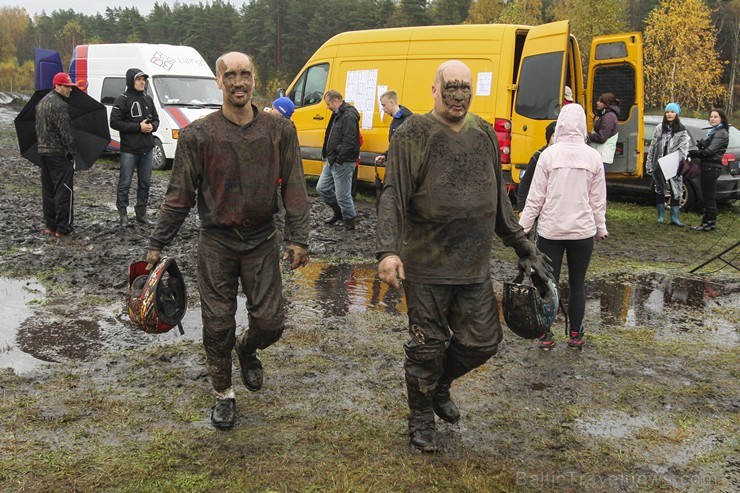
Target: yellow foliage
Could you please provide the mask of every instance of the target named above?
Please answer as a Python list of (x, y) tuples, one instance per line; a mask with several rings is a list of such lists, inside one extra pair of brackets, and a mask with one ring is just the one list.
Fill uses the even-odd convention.
[(710, 17), (710, 10), (702, 0), (661, 0), (660, 4), (648, 15), (644, 31), (645, 47), (644, 53), (645, 93), (647, 106), (659, 106), (675, 101), (687, 108), (698, 110), (705, 110), (714, 105), (724, 96), (725, 88), (719, 84), (723, 66), (716, 48), (716, 33)]
[(502, 0), (474, 0), (468, 13), (468, 17), (464, 22), (468, 24), (491, 24), (497, 22), (498, 17), (503, 7)]
[(505, 24), (542, 25), (542, 14), (543, 8), (541, 0), (512, 0), (506, 4), (498, 18), (497, 22)]

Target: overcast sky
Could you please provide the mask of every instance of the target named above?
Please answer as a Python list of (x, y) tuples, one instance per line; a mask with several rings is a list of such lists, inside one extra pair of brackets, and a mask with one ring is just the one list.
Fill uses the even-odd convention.
[[(55, 10), (64, 9), (71, 9), (76, 12), (88, 15), (94, 15), (99, 12), (103, 16), (107, 7), (113, 8), (118, 7), (136, 7), (142, 16), (148, 15), (151, 11), (154, 5), (157, 0), (82, 0), (66, 2), (57, 2), (46, 0), (0, 0), (0, 7), (23, 7), (30, 15), (39, 14), (45, 10), (48, 15)], [(204, 5), (210, 2), (207, 0), (178, 0), (180, 4), (197, 4), (202, 2)], [(239, 6), (248, 0), (243, 0), (233, 1), (226, 2), (235, 6)], [(166, 3), (171, 7), (175, 4), (175, 0), (159, 0), (160, 4)]]

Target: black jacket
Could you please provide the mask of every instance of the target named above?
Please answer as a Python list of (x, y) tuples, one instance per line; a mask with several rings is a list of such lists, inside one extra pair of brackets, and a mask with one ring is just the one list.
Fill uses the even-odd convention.
[(718, 168), (722, 168), (722, 160), (729, 143), (729, 132), (727, 128), (719, 128), (708, 138), (702, 139), (697, 142), (698, 150), (690, 151), (689, 155), (693, 157), (696, 156), (700, 158), (702, 169)]
[(127, 91), (116, 98), (110, 116), (110, 126), (120, 132), (121, 152), (136, 154), (145, 154), (154, 147), (154, 140), (153, 133), (146, 134), (141, 132), (140, 122), (148, 118), (153, 126), (153, 131), (157, 130), (159, 123), (158, 114), (152, 98), (145, 93), (136, 91), (134, 87), (134, 76), (142, 70), (132, 68), (126, 72)]
[(360, 116), (358, 111), (347, 103), (343, 102), (338, 111), (332, 115), (326, 130), (322, 151), (322, 157), (332, 164), (351, 162), (355, 162), (358, 157), (360, 152), (359, 129), (359, 120)]

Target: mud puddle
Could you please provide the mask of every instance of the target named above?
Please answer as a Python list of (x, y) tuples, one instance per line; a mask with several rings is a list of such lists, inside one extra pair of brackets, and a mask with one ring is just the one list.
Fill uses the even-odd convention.
[[(174, 330), (164, 334), (152, 335), (136, 330), (130, 322), (123, 301), (90, 308), (87, 313), (80, 313), (78, 308), (68, 309), (66, 300), (46, 300), (44, 288), (34, 281), (0, 279), (0, 292), (7, 301), (0, 309), (0, 368), (9, 366), (19, 373), (33, 369), (43, 362), (90, 361), (103, 353), (150, 345), (174, 343), (182, 339), (199, 340), (201, 336), (201, 315), (198, 307), (189, 308), (183, 321), (184, 337)], [(666, 339), (701, 330), (702, 337), (726, 344), (738, 345), (738, 334), (733, 320), (720, 307), (729, 306), (740, 290), (739, 285), (719, 284), (696, 279), (652, 275), (640, 277), (624, 275), (589, 282), (587, 289), (587, 323), (633, 327), (645, 325)], [(349, 315), (377, 311), (393, 315), (405, 313), (406, 308), (401, 291), (390, 288), (378, 280), (375, 264), (330, 264), (322, 262), (313, 262), (303, 270), (285, 274), (286, 299), (295, 319), (309, 314), (320, 319), (342, 318)], [(237, 313), (237, 326), (244, 327), (248, 324), (243, 295)]]
[(740, 340), (732, 310), (727, 310), (735, 305), (740, 288), (740, 282), (716, 283), (697, 278), (677, 277), (655, 274), (636, 276), (624, 274), (587, 282), (587, 322), (628, 327), (647, 327), (656, 330), (656, 334), (662, 338), (679, 337), (683, 334), (699, 332), (710, 341), (737, 345)]

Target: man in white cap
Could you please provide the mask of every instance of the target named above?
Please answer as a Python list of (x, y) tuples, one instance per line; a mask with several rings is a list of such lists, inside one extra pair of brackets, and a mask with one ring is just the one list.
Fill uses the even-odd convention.
[(68, 74), (61, 72), (53, 77), (53, 90), (44, 97), (35, 108), (36, 112), (35, 126), (38, 142), (38, 150), (41, 160), (42, 201), (45, 226), (44, 234), (60, 238), (73, 232), (73, 191), (75, 140), (72, 130), (68, 99), (75, 86)]

